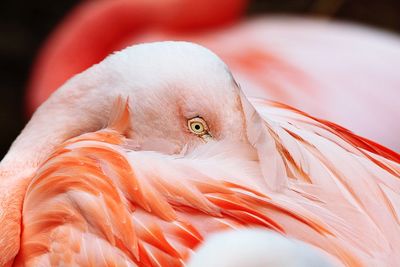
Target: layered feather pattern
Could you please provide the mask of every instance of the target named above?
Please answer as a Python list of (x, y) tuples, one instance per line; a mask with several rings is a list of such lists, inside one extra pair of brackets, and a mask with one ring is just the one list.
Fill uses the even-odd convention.
[[(119, 98), (108, 128), (71, 139), (59, 146), (38, 171), (28, 187), (23, 208), (23, 230), (20, 250), (15, 263), (30, 266), (63, 265), (98, 266), (182, 266), (208, 235), (217, 231), (247, 227), (261, 227), (304, 241), (329, 253), (345, 266), (396, 266), (400, 261), (396, 249), (400, 244), (399, 214), (400, 210), (400, 158), (397, 154), (324, 121), (319, 120), (282, 104), (255, 99), (250, 100), (263, 120), (253, 120), (248, 128), (260, 129), (268, 134), (268, 138), (257, 138), (256, 143), (247, 146), (220, 142), (211, 142), (192, 151), (184, 151), (179, 155), (166, 155), (150, 151), (134, 151), (124, 133), (129, 127), (129, 106)], [(264, 168), (260, 165), (268, 159), (272, 150), (276, 168)], [(270, 187), (268, 177), (273, 177), (280, 186)]]

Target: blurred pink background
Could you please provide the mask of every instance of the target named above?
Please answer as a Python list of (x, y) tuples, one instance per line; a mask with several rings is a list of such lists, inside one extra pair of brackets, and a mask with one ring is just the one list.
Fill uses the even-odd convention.
[[(185, 40), (197, 42), (210, 48), (225, 60), (247, 95), (270, 98), (289, 104), (318, 117), (336, 122), (355, 132), (400, 152), (400, 145), (397, 140), (400, 135), (400, 109), (398, 103), (400, 92), (400, 75), (396, 74), (400, 66), (400, 40), (393, 32), (400, 30), (400, 4), (395, 1), (378, 1), (374, 2), (336, 0), (316, 1), (255, 1), (233, 0), (213, 1), (175, 0), (157, 1), (135, 0), (93, 0), (89, 1), (65, 1), (63, 5), (54, 3), (46, 7), (39, 2), (30, 6), (20, 6), (4, 3), (7, 13), (3, 27), (7, 34), (2, 48), (5, 69), (1, 99), (0, 120), (7, 130), (3, 134), (0, 152), (4, 154), (11, 141), (22, 127), (26, 117), (60, 85), (73, 75), (98, 62), (111, 52), (139, 42), (162, 40)], [(375, 29), (349, 23), (349, 21), (372, 25)], [(23, 88), (29, 88), (22, 103)], [(25, 43), (30, 35), (32, 42)], [(28, 18), (36, 23), (30, 24)]]

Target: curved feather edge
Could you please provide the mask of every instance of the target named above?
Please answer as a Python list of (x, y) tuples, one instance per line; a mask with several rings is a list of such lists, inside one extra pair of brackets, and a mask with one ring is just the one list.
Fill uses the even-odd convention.
[[(221, 153), (223, 160), (206, 160), (199, 151), (196, 156), (184, 158), (166, 156), (155, 152), (131, 151), (127, 149), (128, 140), (121, 132), (126, 131), (129, 121), (129, 109), (126, 103), (117, 101), (117, 115), (108, 128), (71, 139), (59, 147), (39, 170), (27, 190), (23, 210), (23, 229), (20, 253), (15, 264), (23, 263), (27, 265), (72, 263), (84, 265), (108, 266), (112, 263), (122, 266), (181, 266), (210, 232), (247, 227), (263, 227), (306, 242), (322, 249), (348, 266), (361, 266), (373, 263), (380, 264), (395, 264), (400, 261), (394, 250), (399, 244), (398, 204), (399, 177), (374, 161), (379, 161), (395, 170), (399, 165), (382, 156), (357, 148), (333, 132), (328, 126), (307, 116), (273, 103), (254, 103), (261, 117), (268, 119), (270, 130), (277, 138), (275, 142), (282, 148), (274, 152), (280, 157), (286, 172), (287, 185), (278, 192), (262, 184), (246, 182), (257, 177), (236, 168), (225, 168), (221, 162), (233, 161), (242, 154), (230, 156)], [(248, 166), (252, 166), (254, 159), (248, 159)], [(206, 157), (210, 158), (210, 153), (205, 152)]]

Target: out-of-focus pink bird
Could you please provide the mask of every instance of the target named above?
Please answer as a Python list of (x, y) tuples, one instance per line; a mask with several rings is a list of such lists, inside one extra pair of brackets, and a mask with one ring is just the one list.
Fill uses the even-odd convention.
[[(39, 108), (0, 164), (0, 245), (3, 249), (0, 264), (36, 266), (58, 265), (107, 266), (181, 266), (196, 253), (196, 249), (209, 235), (223, 230), (257, 227), (276, 232), (278, 236), (263, 233), (253, 243), (286, 248), (277, 266), (283, 266), (290, 259), (305, 260), (292, 256), (304, 246), (300, 241), (312, 246), (307, 248), (328, 264), (348, 266), (398, 266), (400, 261), (397, 249), (400, 244), (400, 158), (398, 154), (355, 135), (335, 124), (320, 120), (283, 104), (254, 98), (249, 101), (242, 93), (226, 65), (216, 56), (206, 49), (194, 44), (178, 42), (163, 42), (134, 46), (115, 54), (68, 81)], [(242, 235), (243, 244), (233, 244), (234, 257), (241, 258), (241, 252), (257, 252), (248, 259), (277, 259), (271, 252), (244, 246), (252, 239), (253, 233)], [(211, 260), (200, 257), (213, 247), (220, 247), (218, 239), (199, 251), (199, 259), (193, 256), (192, 267)], [(299, 240), (282, 242), (284, 236)], [(225, 253), (219, 260), (233, 258)]]
[(135, 43), (176, 39), (193, 41), (209, 48), (221, 56), (230, 66), (232, 71), (248, 96), (256, 96), (283, 102), (322, 118), (336, 122), (363, 136), (376, 141), (395, 150), (400, 152), (400, 143), (398, 139), (400, 135), (400, 108), (397, 101), (400, 97), (400, 79), (397, 71), (400, 67), (400, 38), (391, 34), (355, 25), (324, 20), (314, 20), (284, 17), (274, 17), (254, 19), (242, 22), (238, 21), (247, 1), (237, 0), (224, 4), (219, 1), (183, 1), (150, 1), (132, 0), (100, 1), (85, 2), (69, 15), (55, 32), (44, 48), (35, 67), (28, 98), (29, 108), (32, 111), (69, 77), (100, 61), (110, 53)]

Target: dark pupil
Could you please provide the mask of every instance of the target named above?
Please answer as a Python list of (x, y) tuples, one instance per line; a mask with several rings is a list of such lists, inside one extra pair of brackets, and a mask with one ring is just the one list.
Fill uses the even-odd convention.
[(200, 124), (199, 126), (198, 124), (194, 126), (196, 130), (200, 130)]

